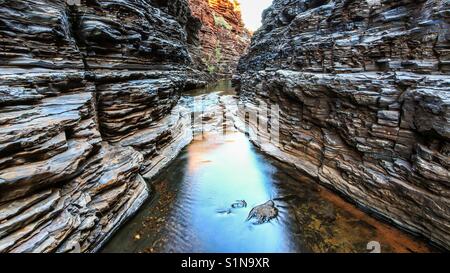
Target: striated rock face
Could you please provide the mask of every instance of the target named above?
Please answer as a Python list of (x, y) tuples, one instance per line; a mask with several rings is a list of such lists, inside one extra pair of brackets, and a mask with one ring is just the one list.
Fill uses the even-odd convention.
[(183, 126), (187, 123), (174, 108), (182, 89), (202, 85), (204, 75), (191, 68), (192, 59), (188, 49), (199, 37), (187, 1), (126, 0), (84, 1), (77, 5), (65, 0), (13, 1), (0, 0), (0, 248), (0, 252), (40, 252), (95, 251), (110, 234), (141, 205), (149, 193), (143, 177), (150, 178), (191, 139)]
[(198, 18), (201, 23), (201, 28), (199, 36), (199, 46), (195, 54), (197, 63), (205, 70), (220, 77), (231, 77), (235, 71), (239, 59), (244, 53), (250, 42), (250, 33), (245, 28), (241, 17), (240, 6), (238, 2), (234, 0), (188, 0), (194, 16)]
[(240, 97), (247, 111), (256, 111), (260, 103), (279, 104), (280, 115), (269, 118), (269, 128), (280, 128), (279, 143), (267, 144), (267, 131), (258, 130), (257, 124), (251, 124), (255, 132), (254, 138), (266, 139), (261, 146), (267, 152), (292, 164), (363, 206), (407, 229), (422, 235), (439, 245), (450, 250), (450, 33), (450, 3), (444, 0), (365, 0), (361, 1), (343, 0), (275, 0), (272, 7), (264, 12), (264, 25), (254, 36), (248, 54), (240, 60)]

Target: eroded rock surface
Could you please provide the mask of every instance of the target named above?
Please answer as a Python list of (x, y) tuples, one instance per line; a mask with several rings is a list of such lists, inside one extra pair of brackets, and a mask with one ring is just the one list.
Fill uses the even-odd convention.
[(184, 127), (188, 123), (175, 107), (182, 89), (203, 85), (204, 74), (192, 68), (192, 59), (188, 51), (192, 41), (198, 40), (198, 27), (191, 27), (194, 20), (186, 0), (166, 1), (144, 0), (81, 1), (81, 5), (69, 5), (75, 1), (54, 0), (26, 1), (0, 1), (0, 150), (0, 252), (42, 252), (95, 251), (126, 218), (136, 211), (148, 195), (148, 189), (143, 177), (151, 177), (174, 156), (191, 138)]
[[(450, 96), (449, 49), (450, 6), (448, 1), (438, 0), (411, 1), (367, 0), (363, 1), (341, 0), (316, 1), (304, 0), (275, 0), (271, 8), (265, 11), (262, 28), (254, 36), (248, 54), (241, 59), (239, 70), (242, 107), (241, 114), (257, 112), (261, 105), (267, 104), (280, 107), (279, 115), (273, 113), (267, 120), (269, 124), (263, 131), (256, 123), (250, 124), (253, 129), (252, 139), (267, 152), (292, 164), (363, 206), (407, 229), (422, 235), (441, 246), (450, 249)], [(270, 141), (268, 131), (280, 128), (279, 141)]]
[(201, 26), (197, 50), (193, 50), (194, 54), (197, 58), (197, 63), (211, 74), (221, 77), (231, 77), (235, 71), (239, 59), (245, 52), (250, 42), (250, 33), (244, 26), (241, 16), (240, 6), (238, 2), (234, 0), (188, 0), (193, 14), (201, 22)]
[(253, 219), (257, 220), (253, 223), (255, 224), (262, 224), (268, 222), (273, 219), (277, 217), (278, 213), (278, 210), (275, 205), (274, 201), (270, 200), (263, 204), (256, 206), (250, 211), (248, 216), (246, 220), (247, 221)]

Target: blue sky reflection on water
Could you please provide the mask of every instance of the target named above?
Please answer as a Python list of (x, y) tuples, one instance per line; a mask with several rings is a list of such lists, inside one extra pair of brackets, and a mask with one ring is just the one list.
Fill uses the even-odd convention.
[[(227, 136), (224, 142), (219, 144), (207, 141), (193, 143), (188, 150), (188, 166), (185, 178), (183, 191), (193, 200), (191, 204), (193, 233), (197, 234), (197, 239), (200, 249), (207, 252), (289, 252), (283, 226), (276, 221), (261, 225), (255, 225), (245, 221), (249, 211), (254, 206), (265, 202), (276, 195), (275, 189), (271, 183), (271, 175), (275, 168), (262, 160), (243, 134), (235, 133)], [(248, 208), (232, 209), (231, 213), (220, 213), (216, 211), (228, 210), (232, 203), (242, 199), (248, 203)]]
[[(196, 118), (205, 122), (209, 126), (194, 129), (195, 140), (184, 149), (169, 165), (149, 183), (152, 195), (135, 216), (120, 229), (106, 245), (102, 252), (298, 252), (367, 252), (366, 244), (370, 241), (377, 241), (381, 243), (383, 252), (427, 252), (431, 249), (427, 245), (392, 227), (373, 218), (321, 186), (315, 180), (288, 166), (260, 153), (256, 147), (252, 145), (244, 134), (234, 130), (231, 123), (212, 118), (220, 112), (219, 102), (231, 102), (225, 98), (234, 95), (230, 92), (229, 82), (184, 94), (180, 102), (196, 113), (201, 111), (204, 115)], [(279, 216), (266, 224), (256, 225), (245, 221), (251, 208), (273, 198), (279, 211)], [(230, 209), (233, 203), (243, 199), (249, 205), (245, 208)], [(192, 102), (201, 102), (204, 107), (194, 108)], [(223, 125), (227, 127), (225, 136), (222, 135)]]

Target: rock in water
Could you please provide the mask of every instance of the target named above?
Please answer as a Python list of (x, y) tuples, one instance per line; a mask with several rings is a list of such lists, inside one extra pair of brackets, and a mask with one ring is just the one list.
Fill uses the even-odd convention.
[(232, 212), (232, 210), (228, 208), (229, 209), (217, 209), (216, 212), (222, 214), (231, 214)]
[(271, 200), (270, 200), (265, 203), (257, 206), (255, 207), (250, 211), (246, 221), (248, 221), (252, 219), (256, 219), (255, 225), (256, 224), (260, 224), (265, 223), (271, 220), (276, 217), (277, 217), (278, 213), (278, 209), (275, 207), (275, 203)]
[[(240, 111), (243, 120), (265, 110), (260, 105), (271, 105), (272, 113), (267, 126), (259, 126), (257, 120), (249, 119), (255, 143), (268, 153), (292, 164), (328, 186), (403, 227), (417, 233), (450, 250), (450, 34), (450, 2), (445, 0), (363, 0), (359, 1), (345, 0), (274, 0), (272, 6), (263, 13), (263, 25), (253, 38), (248, 53), (240, 60), (239, 77), (234, 78), (240, 88), (240, 98), (244, 107)], [(280, 133), (268, 135), (267, 128)]]
[(238, 200), (230, 206), (233, 208), (243, 208), (247, 207), (247, 202), (244, 200)]
[(245, 200), (238, 200), (230, 206), (232, 207), (230, 208), (224, 209), (220, 209), (216, 210), (217, 213), (226, 214), (230, 214), (232, 213), (232, 209), (240, 208), (244, 208), (247, 207), (247, 204)]

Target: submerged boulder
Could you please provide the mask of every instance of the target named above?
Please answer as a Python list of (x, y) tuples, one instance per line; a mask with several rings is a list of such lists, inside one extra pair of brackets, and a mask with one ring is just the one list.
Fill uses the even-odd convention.
[(278, 216), (278, 210), (275, 206), (274, 200), (270, 200), (265, 203), (257, 206), (256, 206), (250, 211), (246, 221), (248, 221), (252, 219), (256, 219), (255, 224), (262, 224), (270, 221)]

